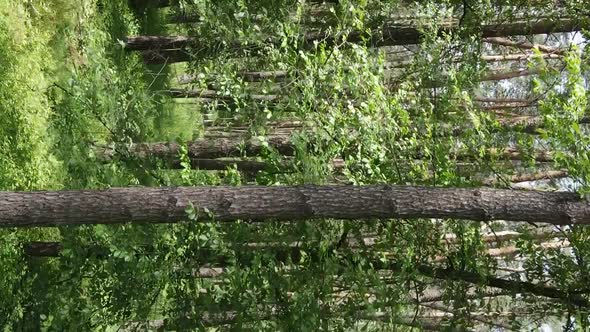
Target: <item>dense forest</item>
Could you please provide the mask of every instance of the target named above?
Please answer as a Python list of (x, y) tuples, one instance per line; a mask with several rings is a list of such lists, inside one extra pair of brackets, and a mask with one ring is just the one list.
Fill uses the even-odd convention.
[(0, 0), (0, 331), (590, 331), (590, 143), (589, 52), (590, 2), (583, 0), (80, 0)]

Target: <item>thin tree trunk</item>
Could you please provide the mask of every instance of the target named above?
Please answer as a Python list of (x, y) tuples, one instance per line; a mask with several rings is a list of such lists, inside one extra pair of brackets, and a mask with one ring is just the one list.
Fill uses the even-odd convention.
[(197, 47), (199, 46), (194, 38), (183, 36), (134, 36), (126, 38), (125, 47), (130, 50), (149, 50), (172, 49), (178, 49), (187, 47), (189, 45)]
[(102, 190), (39, 192), (0, 192), (0, 227), (41, 227), (65, 225), (176, 222), (187, 219), (186, 209), (193, 205), (199, 213), (199, 221), (216, 220), (220, 221), (277, 219), (282, 220), (294, 220), (324, 218), (347, 219), (380, 218), (449, 218), (482, 221), (500, 220), (544, 222), (560, 225), (590, 223), (590, 204), (575, 193), (520, 191), (480, 188), (475, 189), (395, 186), (289, 186), (267, 187), (257, 186), (223, 187), (117, 188)]
[(485, 74), (484, 76), (480, 78), (480, 81), (496, 81), (509, 79), (519, 77), (529, 76), (538, 74), (542, 71), (538, 69), (520, 69), (522, 70), (510, 71), (497, 71)]
[[(516, 130), (532, 134), (536, 134), (540, 128), (543, 128), (544, 122), (544, 116), (516, 116), (518, 117), (500, 119), (499, 122), (506, 127), (515, 129)], [(590, 123), (590, 117), (585, 116), (579, 119), (577, 123), (582, 124), (586, 124)]]
[[(534, 58), (536, 54), (530, 53), (525, 53), (521, 54), (494, 55), (485, 55), (481, 57), (481, 60), (489, 63), (498, 62), (523, 61), (528, 61)], [(384, 69), (404, 68), (412, 64), (413, 60), (407, 57), (403, 60), (389, 62), (384, 64)], [(540, 57), (544, 59), (561, 59), (563, 56), (556, 54), (541, 54)], [(453, 61), (458, 62), (462, 61), (462, 59), (458, 58)]]
[[(504, 247), (488, 249), (488, 255), (495, 257), (513, 257), (517, 255), (521, 252), (521, 249), (515, 246), (508, 246)], [(539, 244), (539, 247), (545, 249), (555, 249), (566, 248), (570, 247), (570, 241), (565, 240), (558, 242), (544, 242)]]
[[(519, 54), (497, 55), (490, 55), (482, 56), (482, 60), (488, 62), (496, 62), (519, 61), (527, 61), (533, 59), (536, 55), (531, 53), (527, 53), (525, 54)], [(544, 59), (560, 59), (563, 57), (558, 54), (541, 54), (540, 57)]]
[(544, 45), (534, 44), (527, 41), (523, 41), (517, 42), (506, 38), (496, 37), (490, 37), (488, 38), (484, 38), (484, 42), (492, 44), (511, 47), (515, 47), (521, 49), (526, 49), (528, 50), (536, 48), (545, 53), (559, 55), (564, 55), (566, 52), (566, 50), (561, 49)]
[[(509, 147), (511, 148), (497, 149), (491, 149), (488, 151), (491, 156), (501, 158), (512, 160), (522, 160), (525, 156), (517, 148)], [(540, 162), (549, 162), (553, 161), (553, 154), (549, 151), (535, 151), (532, 156), (535, 161)], [(457, 159), (460, 160), (468, 159), (470, 157), (467, 155), (457, 155)]]
[[(500, 71), (495, 71), (484, 74), (478, 81), (497, 81), (519, 77), (535, 75), (540, 73), (540, 69), (518, 69), (520, 70)], [(277, 80), (283, 81), (288, 79), (286, 71), (269, 71), (267, 72), (249, 72), (258, 74), (260, 76), (245, 76), (244, 73), (239, 73), (238, 76), (247, 77), (249, 81), (256, 82), (267, 80), (271, 80), (272, 81)], [(197, 97), (200, 92), (192, 93), (185, 90), (180, 90), (171, 92), (174, 96), (183, 97), (190, 96)], [(187, 84), (193, 81), (193, 76), (186, 76), (181, 79), (182, 84)], [(440, 83), (430, 82), (425, 84), (430, 87), (442, 86)], [(276, 95), (270, 95), (266, 98), (271, 98)]]
[[(477, 292), (470, 290), (466, 295), (465, 293), (464, 298), (470, 300), (479, 299), (483, 297), (486, 298), (490, 298), (502, 296), (510, 296), (511, 292), (510, 291), (494, 289), (493, 288), (486, 291), (481, 294)], [(435, 289), (430, 291), (425, 291), (423, 295), (416, 302), (413, 298), (414, 303), (420, 303), (418, 304), (427, 303), (442, 302), (449, 299), (445, 296), (444, 292), (439, 289)]]
[[(259, 156), (268, 147), (275, 149), (283, 156), (293, 156), (296, 148), (290, 141), (288, 134), (278, 134), (269, 136), (264, 140), (257, 138), (246, 139), (241, 137), (207, 137), (187, 143), (188, 157), (194, 159), (209, 159), (229, 157), (250, 156)], [(174, 164), (180, 162), (177, 161), (181, 145), (174, 142), (158, 142), (154, 143), (134, 143), (124, 151), (123, 157), (128, 157), (141, 159), (154, 158), (162, 159)], [(502, 149), (488, 149), (488, 157), (511, 160), (523, 160), (526, 156), (516, 148), (510, 147)], [(538, 162), (550, 162), (554, 160), (551, 151), (534, 151), (531, 157)], [(97, 148), (96, 153), (106, 160), (112, 159), (119, 152), (109, 147)], [(472, 155), (459, 151), (453, 155), (457, 160), (462, 161), (471, 159)], [(415, 158), (422, 159), (421, 153), (417, 152)], [(520, 128), (514, 125), (515, 130)]]
[[(255, 71), (239, 72), (235, 75), (246, 82), (262, 82), (267, 81), (278, 82), (282, 82), (286, 80), (288, 75), (287, 71), (278, 70), (274, 71)], [(195, 75), (184, 74), (178, 78), (178, 84), (189, 84), (198, 81), (198, 79)]]
[(130, 2), (132, 6), (137, 7), (152, 7), (159, 8), (171, 6), (172, 4), (176, 4), (177, 1), (173, 0), (171, 5), (171, 0), (131, 0)]
[[(550, 170), (546, 171), (542, 171), (534, 173), (522, 174), (508, 176), (507, 180), (514, 184), (525, 182), (534, 181), (554, 179), (564, 178), (568, 176), (568, 172), (561, 170)], [(501, 182), (496, 176), (483, 180), (483, 184), (487, 186), (492, 186)]]
[(141, 53), (144, 63), (149, 64), (168, 64), (181, 62), (185, 62), (189, 61), (193, 59), (193, 55), (188, 50), (184, 49), (173, 49), (171, 50), (146, 50)]
[(497, 102), (499, 103), (494, 103), (478, 106), (482, 109), (487, 110), (507, 110), (505, 109), (511, 110), (517, 108), (524, 108), (533, 107), (537, 105), (532, 102), (512, 103), (503, 103)]
[[(569, 292), (541, 284), (513, 280), (509, 280), (491, 276), (483, 276), (479, 273), (457, 270), (450, 268), (439, 268), (423, 265), (421, 265), (416, 268), (422, 274), (436, 279), (464, 281), (470, 283), (478, 284), (523, 294), (531, 294), (544, 297), (556, 299), (566, 303), (580, 307), (589, 308), (590, 304), (587, 299), (582, 296), (574, 294), (569, 294)], [(398, 265), (394, 265), (389, 269), (395, 269)]]
[(48, 242), (37, 241), (33, 242), (26, 243), (23, 247), (24, 253), (29, 256), (40, 257), (59, 257), (62, 250), (64, 246), (59, 242)]
[[(240, 251), (238, 261), (245, 264), (252, 258), (248, 250), (256, 251), (260, 250), (264, 250), (273, 252), (277, 261), (286, 262), (288, 257), (295, 261), (299, 261), (301, 257), (301, 240), (287, 244), (289, 249), (285, 249), (284, 243), (280, 242), (249, 242), (244, 245), (244, 249)], [(24, 244), (23, 250), (26, 255), (37, 257), (59, 257), (64, 246), (59, 242), (52, 242), (35, 241)], [(505, 242), (523, 238), (523, 234), (518, 232), (510, 231), (504, 231), (493, 234), (488, 234), (482, 235), (481, 241), (488, 244)], [(552, 238), (563, 238), (563, 234), (554, 232), (542, 232), (529, 235), (534, 239), (538, 239), (542, 240)], [(448, 234), (441, 240), (441, 244), (450, 245), (458, 242), (457, 237), (453, 234)], [(365, 236), (362, 242), (364, 246), (370, 247), (374, 246), (378, 238), (374, 236)], [(93, 246), (87, 250), (101, 255), (107, 253), (108, 249), (103, 247)], [(361, 247), (360, 243), (354, 239), (348, 239), (348, 248), (357, 248)], [(215, 261), (209, 261), (209, 263), (220, 263), (225, 264), (225, 259), (220, 260), (216, 258)], [(211, 254), (205, 252), (204, 256), (211, 257)]]
[[(213, 90), (197, 90), (175, 89), (170, 89), (162, 92), (174, 98), (209, 98), (233, 102), (233, 98), (229, 96), (220, 95), (217, 91)], [(256, 102), (271, 102), (276, 101), (280, 97), (277, 95), (266, 95), (248, 94), (247, 97), (252, 100)]]
[(531, 104), (536, 102), (536, 100), (532, 99), (518, 98), (514, 98), (494, 97), (474, 97), (473, 100), (484, 103), (503, 104), (507, 104), (505, 103), (511, 104), (515, 103), (516, 104), (520, 103)]
[[(261, 154), (267, 146), (277, 149), (281, 155), (289, 156), (294, 154), (295, 148), (290, 142), (288, 135), (276, 135), (268, 137), (265, 142), (257, 138), (245, 139), (241, 137), (217, 137), (215, 138), (207, 137), (190, 142), (188, 142), (188, 157), (194, 159), (208, 159), (230, 157), (238, 157), (244, 154), (248, 156), (257, 156)], [(131, 145), (125, 152), (130, 154), (129, 157), (142, 159), (151, 158), (156, 158), (178, 163), (177, 159), (180, 152), (180, 144), (173, 142), (162, 142), (158, 143), (139, 143)], [(114, 157), (116, 151), (111, 148), (106, 147), (97, 152), (105, 159), (110, 159)]]
[[(543, 19), (532, 22), (519, 22), (500, 24), (481, 25), (481, 34), (483, 38), (496, 37), (502, 37), (515, 35), (544, 34), (548, 33), (571, 32), (581, 30), (581, 24), (575, 19), (563, 19), (557, 20)], [(423, 36), (418, 28), (411, 26), (390, 25), (370, 34), (364, 32), (354, 31), (348, 34), (348, 42), (363, 43), (369, 41), (370, 46), (385, 46), (419, 44)], [(166, 49), (199, 47), (203, 45), (196, 39), (184, 36), (129, 36), (126, 40), (126, 49), (131, 50), (145, 50)], [(329, 44), (335, 44), (342, 36), (322, 32), (312, 32), (306, 34), (303, 41), (305, 45), (312, 46), (317, 42), (324, 41)], [(455, 30), (455, 26), (449, 26), (439, 29), (441, 34), (447, 34)], [(230, 48), (237, 48), (241, 47), (239, 43), (232, 43)], [(270, 40), (273, 44), (276, 41)]]
[(196, 23), (202, 20), (201, 19), (200, 15), (193, 13), (172, 13), (174, 14), (170, 14), (165, 18), (165, 22), (168, 24), (175, 24)]
[[(494, 317), (488, 317), (494, 314), (487, 315), (479, 314), (474, 314), (469, 311), (467, 318), (476, 321), (483, 323), (486, 325), (491, 326), (499, 327), (507, 331), (516, 331), (508, 324), (502, 322), (498, 322), (494, 321)], [(452, 314), (455, 314), (452, 308), (448, 306), (440, 304), (432, 303), (419, 303), (421, 306), (440, 311)]]

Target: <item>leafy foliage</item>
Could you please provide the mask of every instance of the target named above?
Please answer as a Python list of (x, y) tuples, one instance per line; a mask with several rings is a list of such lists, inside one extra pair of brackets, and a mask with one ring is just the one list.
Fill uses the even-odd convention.
[[(545, 170), (567, 170), (569, 184), (586, 196), (589, 176), (587, 121), (587, 50), (571, 49), (563, 56), (548, 57), (538, 46), (528, 62), (492, 62), (486, 55), (505, 53), (507, 49), (482, 40), (481, 24), (520, 22), (541, 13), (554, 17), (589, 7), (580, 1), (555, 9), (552, 1), (512, 2), (434, 1), (410, 4), (404, 1), (286, 1), (222, 0), (169, 1), (172, 7), (158, 9), (156, 0), (129, 8), (127, 1), (84, 1), (77, 7), (66, 1), (7, 1), (0, 4), (0, 190), (100, 189), (114, 186), (368, 184), (513, 187), (514, 176)], [(502, 222), (481, 224), (460, 220), (315, 220), (288, 222), (242, 220), (231, 224), (201, 221), (198, 206), (187, 210), (187, 220), (169, 225), (100, 225), (0, 231), (0, 317), (4, 330), (156, 330), (238, 329), (265, 330), (396, 330), (436, 327), (449, 330), (495, 326), (529, 329), (549, 322), (548, 317), (583, 330), (588, 325), (587, 309), (515, 289), (519, 282), (532, 282), (572, 296), (587, 295), (588, 230), (575, 224), (557, 230)], [(197, 41), (184, 51), (193, 59), (185, 64), (145, 64), (141, 53), (126, 50), (126, 37), (141, 34), (185, 34)], [(239, 160), (257, 162), (269, 166), (255, 173), (240, 169), (237, 163), (222, 170), (192, 169), (191, 139), (240, 141), (236, 149)], [(371, 47), (387, 39), (387, 29), (418, 32), (420, 44)], [(30, 241), (59, 241), (59, 257), (35, 257), (22, 252)], [(540, 72), (536, 77), (489, 81), (491, 72), (524, 68)], [(153, 156), (136, 148), (167, 141), (172, 154)], [(491, 281), (500, 278), (515, 287), (490, 297)], [(171, 98), (173, 89), (193, 90), (212, 98)], [(291, 148), (288, 154), (273, 145), (276, 137), (287, 137)], [(247, 144), (255, 140), (261, 147), (255, 156), (249, 155)], [(531, 183), (535, 189), (556, 190), (558, 185)], [(567, 33), (553, 47), (571, 42)], [(169, 18), (186, 23), (163, 26)], [(171, 77), (183, 72), (189, 83)], [(530, 104), (515, 107), (510, 98)]]

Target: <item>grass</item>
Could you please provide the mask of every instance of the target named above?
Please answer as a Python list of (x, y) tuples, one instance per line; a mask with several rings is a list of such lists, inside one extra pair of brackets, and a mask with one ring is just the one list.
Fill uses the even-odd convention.
[(31, 16), (28, 6), (17, 1), (4, 1), (0, 6), (0, 61), (0, 113), (2, 118), (0, 128), (0, 189), (9, 190), (25, 190), (54, 188), (59, 187), (58, 162), (50, 155), (51, 141), (46, 139), (46, 133), (49, 118), (52, 112), (50, 102), (44, 92), (51, 83), (50, 73), (57, 63), (45, 55), (52, 52), (48, 45), (52, 39), (53, 35)]
[[(93, 149), (98, 144), (117, 143), (123, 145), (130, 142), (190, 139), (199, 131), (200, 115), (189, 109), (178, 111), (154, 93), (167, 87), (168, 69), (148, 68), (161, 75), (154, 76), (147, 71), (139, 56), (125, 51), (119, 42), (127, 35), (151, 32), (159, 33), (158, 13), (154, 8), (140, 14), (128, 8), (126, 0), (107, 1), (89, 0), (74, 2), (67, 0), (3, 0), (0, 6), (0, 190), (45, 190), (157, 184), (149, 173), (124, 160), (109, 164), (99, 163)], [(67, 238), (75, 245), (98, 237), (113, 238), (111, 232), (118, 232), (120, 228), (82, 227), (78, 229), (59, 228), (29, 229), (0, 229), (0, 330), (36, 330), (40, 326), (55, 326), (76, 318), (70, 314), (76, 312), (79, 317), (88, 317), (88, 313), (79, 313), (76, 304), (89, 306), (93, 299), (71, 300), (78, 295), (63, 290), (69, 289), (66, 283), (48, 289), (48, 282), (59, 282), (67, 273), (68, 259), (33, 259), (22, 254), (22, 245), (30, 241), (61, 241)], [(39, 312), (54, 313), (39, 320)]]

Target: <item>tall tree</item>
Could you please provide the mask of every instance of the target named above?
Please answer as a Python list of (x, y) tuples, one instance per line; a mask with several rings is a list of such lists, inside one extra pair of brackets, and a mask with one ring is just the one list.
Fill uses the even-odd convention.
[(552, 223), (557, 225), (590, 223), (590, 204), (574, 193), (510, 191), (482, 188), (476, 189), (412, 187), (396, 186), (327, 186), (275, 187), (241, 186), (239, 187), (115, 188), (101, 191), (13, 192), (0, 193), (0, 225), (5, 227), (22, 226), (47, 226), (104, 223), (108, 224), (129, 222), (144, 223), (175, 222), (186, 218), (186, 211), (192, 204), (202, 220), (272, 219), (289, 220), (323, 218), (352, 219), (367, 218), (450, 218), (482, 221), (499, 220), (508, 220)]

